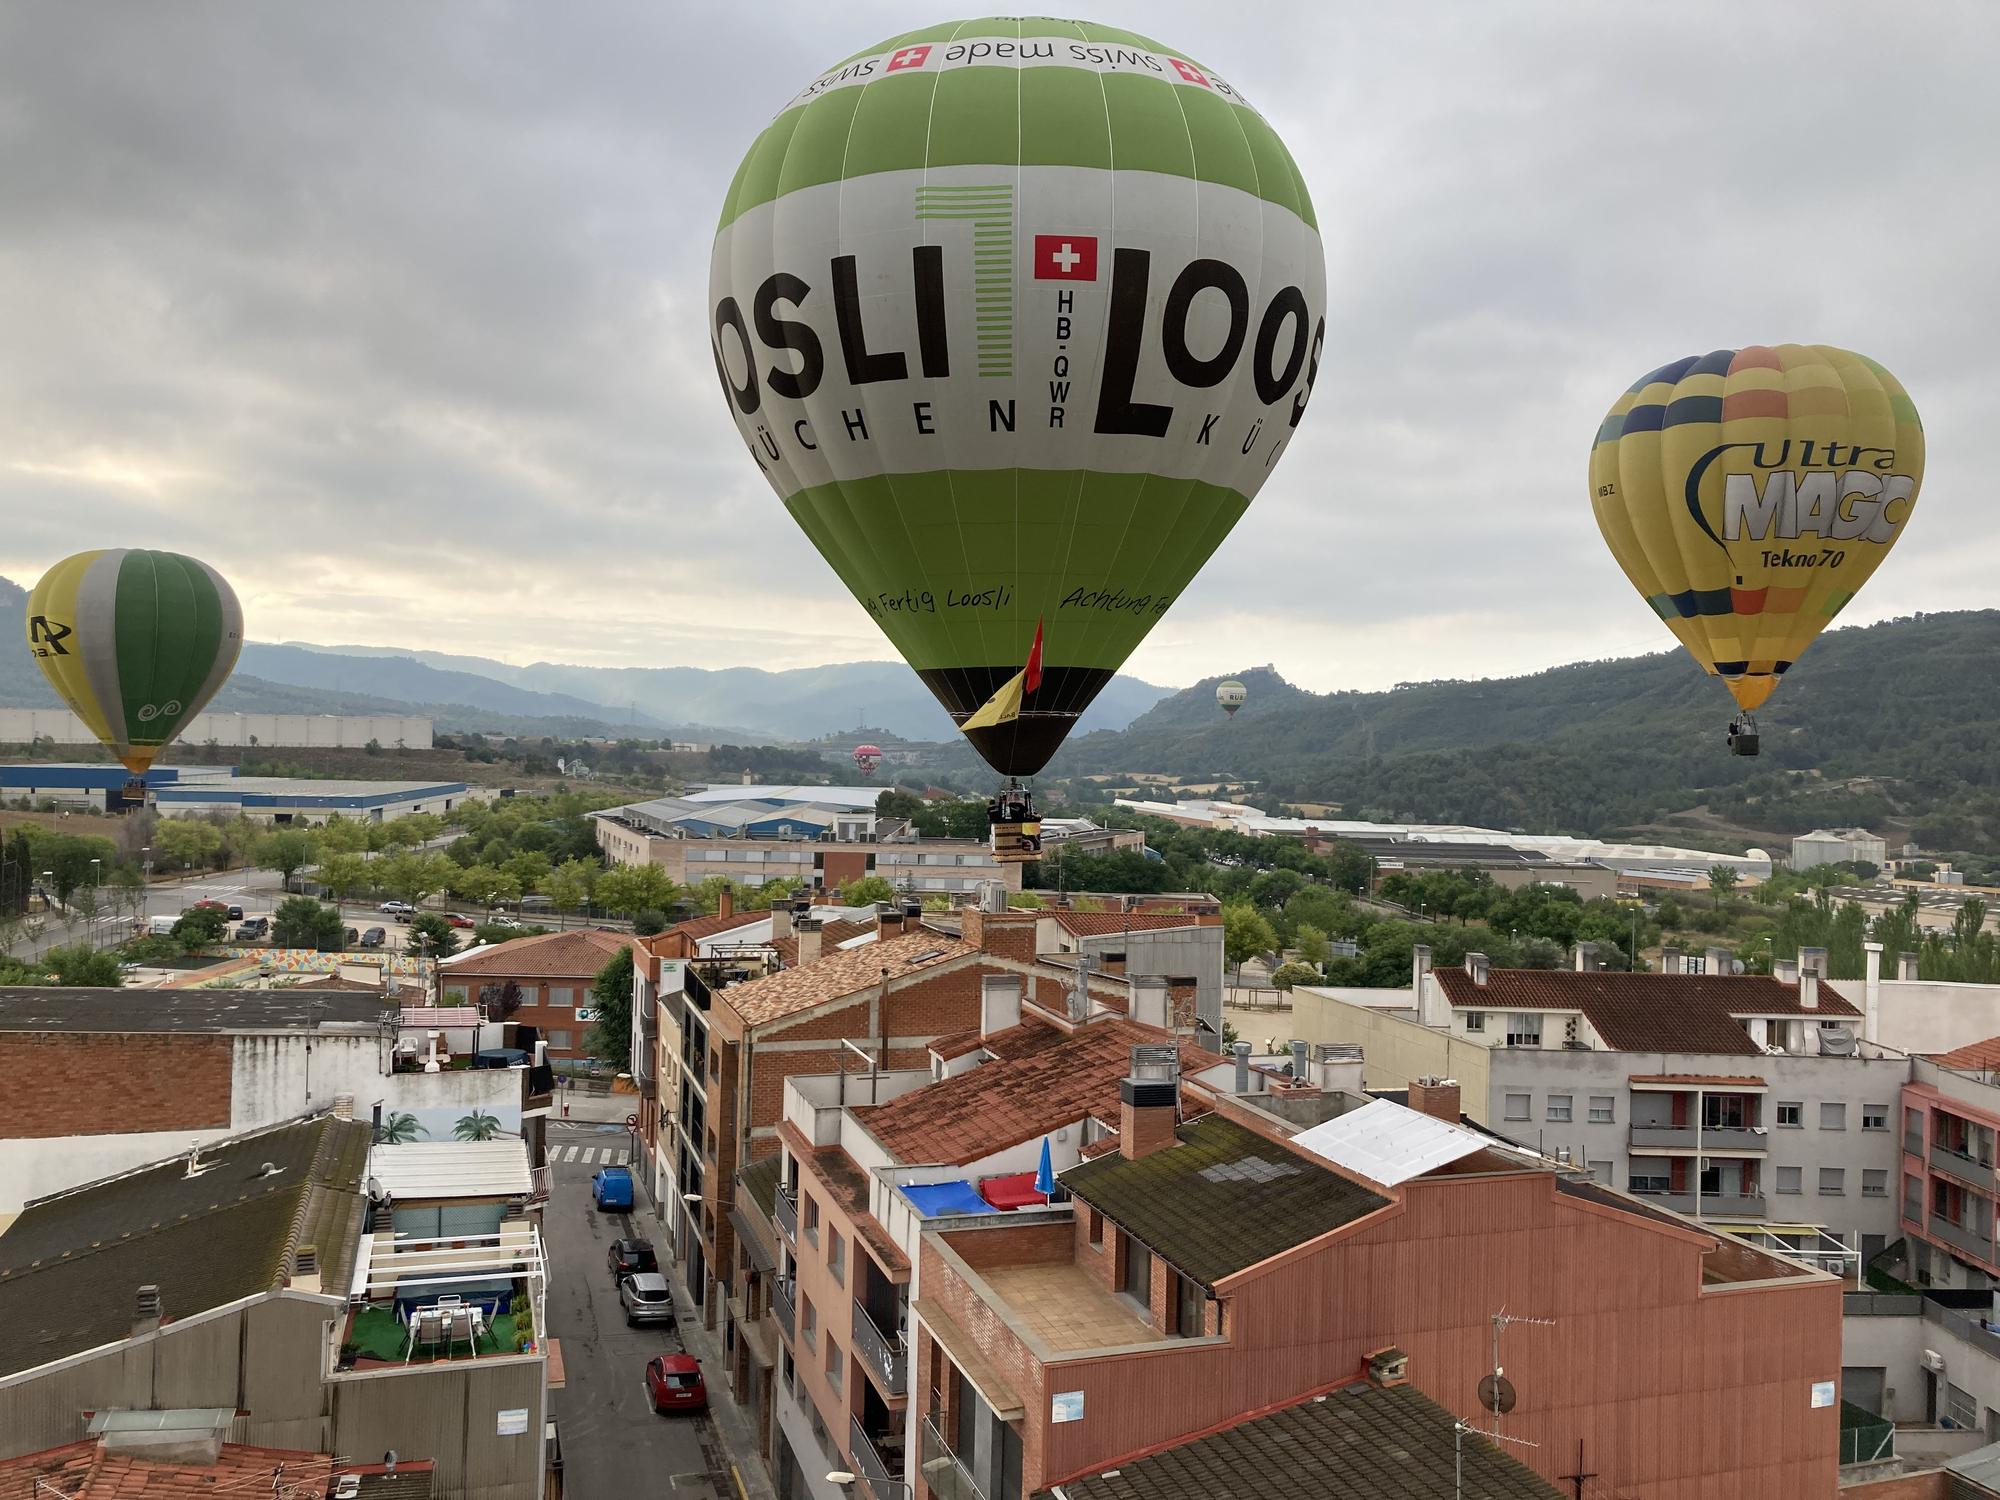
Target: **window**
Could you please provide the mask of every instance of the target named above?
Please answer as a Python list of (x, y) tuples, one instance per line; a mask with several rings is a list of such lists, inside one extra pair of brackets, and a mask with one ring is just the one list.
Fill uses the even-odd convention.
[(1572, 1121), (1572, 1096), (1568, 1094), (1552, 1094), (1547, 1097), (1546, 1118), (1548, 1122), (1565, 1123)]
[(1467, 1011), (1464, 1018), (1465, 1022), (1465, 1030), (1469, 1033), (1483, 1033), (1485, 1029), (1485, 1013), (1481, 1011)]
[(1887, 1169), (1864, 1169), (1862, 1175), (1862, 1196), (1881, 1198), (1887, 1196)]
[(1775, 1117), (1777, 1126), (1784, 1128), (1802, 1128), (1802, 1103), (1781, 1101), (1775, 1105)]
[(1670, 1170), (1662, 1163), (1656, 1166), (1651, 1164), (1635, 1165), (1628, 1175), (1628, 1191), (1637, 1194), (1664, 1194), (1671, 1190)]
[(1888, 1106), (1881, 1104), (1864, 1104), (1862, 1108), (1862, 1130), (1886, 1130), (1888, 1126)]
[(549, 991), (548, 1006), (560, 1008), (575, 1008), (575, 991), (573, 987), (564, 986), (560, 987), (552, 986)]
[(1590, 1096), (1588, 1108), (1588, 1120), (1592, 1123), (1615, 1123), (1615, 1096)]
[(1802, 1193), (1802, 1169), (1797, 1166), (1779, 1166), (1776, 1170), (1776, 1192), (1782, 1195)]
[(1086, 1209), (1088, 1241), (1092, 1248), (1101, 1252), (1104, 1247), (1104, 1218), (1096, 1209)]
[(720, 1058), (718, 1049), (711, 1049), (709, 1053), (708, 1070), (710, 1080), (719, 1079)]
[(1904, 1196), (1902, 1215), (1904, 1219), (1920, 1223), (1922, 1219), (1922, 1196), (1921, 1179), (1912, 1175), (1906, 1175), (1904, 1179)]
[(827, 1261), (829, 1268), (836, 1282), (845, 1285), (845, 1243), (838, 1231), (829, 1230)]
[(1540, 1047), (1542, 1043), (1542, 1016), (1538, 1014), (1515, 1014), (1510, 1018), (1506, 1046)]
[(1526, 1121), (1530, 1119), (1531, 1096), (1526, 1093), (1509, 1093), (1505, 1095), (1504, 1119), (1510, 1121)]
[(566, 1029), (548, 1029), (542, 1034), (551, 1050), (562, 1051), (571, 1049), (573, 1045), (572, 1032)]
[(840, 1393), (843, 1385), (844, 1361), (841, 1349), (833, 1337), (829, 1336), (826, 1346), (824, 1372), (829, 1385), (836, 1394)]
[(1123, 1291), (1149, 1310), (1151, 1309), (1151, 1254), (1143, 1244), (1121, 1232), (1121, 1240), (1125, 1249), (1125, 1272), (1122, 1283)]
[(808, 1193), (803, 1199), (803, 1231), (808, 1241), (816, 1246), (819, 1242), (820, 1212), (817, 1201)]
[(799, 1318), (800, 1342), (808, 1349), (815, 1347), (817, 1328), (817, 1311), (810, 1298), (801, 1293), (798, 1298), (797, 1309)]
[(1193, 1338), (1205, 1335), (1204, 1317), (1207, 1297), (1203, 1287), (1186, 1277), (1176, 1274), (1174, 1278), (1174, 1325), (1171, 1331), (1175, 1336)]
[(1824, 1167), (1819, 1170), (1818, 1190), (1821, 1195), (1844, 1195), (1845, 1168)]
[(1947, 1381), (1946, 1388), (1945, 1418), (1953, 1426), (1966, 1429), (1976, 1429), (1978, 1424), (1978, 1406), (1972, 1394)]
[(1837, 1102), (1822, 1102), (1819, 1111), (1819, 1128), (1823, 1130), (1845, 1130), (1845, 1104)]

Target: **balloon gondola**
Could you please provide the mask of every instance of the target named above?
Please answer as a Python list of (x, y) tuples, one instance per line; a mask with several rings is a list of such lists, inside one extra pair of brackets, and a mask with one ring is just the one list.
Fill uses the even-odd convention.
[(1674, 361), (1642, 377), (1615, 402), (1597, 432), (1589, 467), (1593, 509), (1606, 542), (1627, 578), (1705, 671), (1724, 680), (1739, 710), (1725, 737), (1731, 754), (1755, 756), (1762, 740), (1753, 717), (1819, 633), (1846, 607), (1898, 540), (1916, 501), (1924, 468), (1924, 436), (1915, 406), (1894, 376), (1873, 359), (1829, 346), (1788, 344), (1719, 350)]
[(1003, 782), (994, 826), (1015, 827), (1032, 777), (1220, 544), (1271, 473), (1308, 405), (1325, 338), (1325, 269), (1312, 203), (1277, 134), (1229, 81), (1160, 43), (1090, 23), (1033, 18), (960, 21), (892, 37), (809, 80), (754, 141), (727, 194), (713, 248), (709, 330), (716, 369), (744, 445), (798, 524)]

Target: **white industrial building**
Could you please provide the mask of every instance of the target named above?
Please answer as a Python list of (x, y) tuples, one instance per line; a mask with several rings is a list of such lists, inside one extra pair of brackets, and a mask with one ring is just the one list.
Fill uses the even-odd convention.
[[(365, 748), (372, 741), (384, 748), (427, 749), (433, 746), (433, 721), (426, 717), (395, 715), (327, 715), (207, 711), (194, 716), (179, 737), (181, 744), (238, 748)], [(38, 741), (64, 745), (97, 744), (97, 736), (69, 709), (12, 709), (0, 709), (0, 744), (31, 744)]]
[(1857, 827), (1841, 831), (1815, 830), (1792, 840), (1790, 863), (1792, 870), (1801, 871), (1825, 865), (1864, 862), (1882, 868), (1887, 856), (1885, 840)]

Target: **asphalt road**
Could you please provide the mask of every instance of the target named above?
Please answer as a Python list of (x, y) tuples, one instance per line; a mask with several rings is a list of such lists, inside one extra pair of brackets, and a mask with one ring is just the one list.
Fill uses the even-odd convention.
[[(734, 1495), (721, 1445), (709, 1416), (655, 1415), (643, 1387), (644, 1366), (654, 1354), (681, 1349), (678, 1332), (658, 1325), (628, 1329), (606, 1262), (611, 1241), (630, 1235), (648, 1237), (644, 1220), (636, 1229), (628, 1215), (598, 1213), (590, 1204), (589, 1181), (595, 1167), (624, 1157), (628, 1136), (622, 1126), (551, 1123), (548, 1152), (554, 1169), (552, 1198), (543, 1219), (550, 1266), (549, 1317), (552, 1335), (561, 1342), (566, 1388), (551, 1394), (564, 1452), (566, 1493), (576, 1500), (608, 1500), (666, 1494), (693, 1500), (723, 1500)], [(710, 1382), (722, 1381), (723, 1371), (704, 1372)], [(728, 1400), (725, 1390), (711, 1390), (711, 1400)]]

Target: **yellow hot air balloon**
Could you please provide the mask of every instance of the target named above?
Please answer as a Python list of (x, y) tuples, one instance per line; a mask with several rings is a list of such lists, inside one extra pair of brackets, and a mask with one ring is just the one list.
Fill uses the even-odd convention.
[(1790, 344), (1721, 350), (1678, 360), (1646, 374), (1615, 402), (1598, 431), (1589, 466), (1593, 508), (1604, 538), (1627, 577), (1706, 671), (1724, 679), (1741, 711), (1730, 737), (1735, 752), (1755, 755), (1758, 741), (1750, 713), (1764, 702), (1810, 643), (1855, 595), (1900, 536), (1918, 495), (1924, 463), (1924, 440), (1918, 411), (1886, 368), (1862, 355), (1827, 346)]

